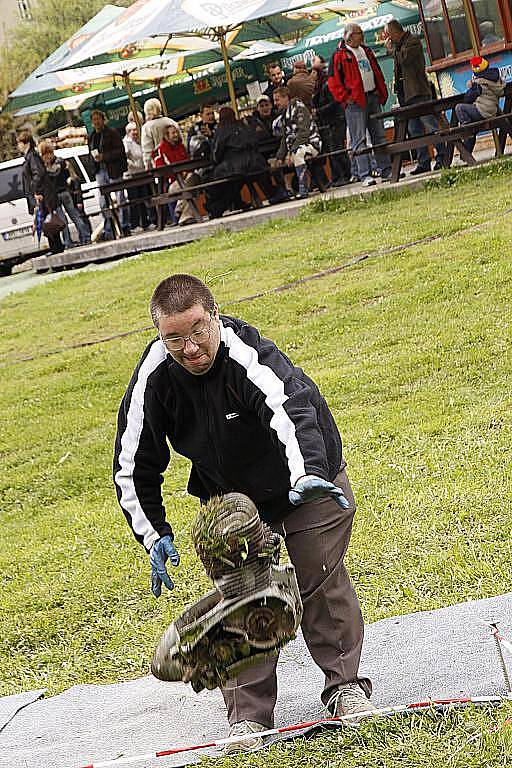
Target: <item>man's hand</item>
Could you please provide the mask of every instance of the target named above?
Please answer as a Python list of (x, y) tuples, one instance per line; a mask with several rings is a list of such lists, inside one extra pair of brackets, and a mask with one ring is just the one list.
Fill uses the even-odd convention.
[(300, 478), (289, 492), (289, 500), (293, 505), (297, 505), (327, 496), (331, 496), (342, 509), (348, 509), (350, 505), (348, 501), (345, 497), (342, 490), (332, 483), (314, 475), (311, 475)]
[(156, 541), (153, 545), (150, 552), (151, 576), (151, 589), (155, 597), (161, 596), (161, 587), (162, 583), (170, 590), (174, 589), (174, 584), (169, 575), (166, 569), (165, 564), (168, 558), (174, 567), (178, 566), (180, 560), (180, 556), (175, 547), (171, 535), (166, 535)]
[(386, 49), (388, 53), (392, 54), (394, 50), (394, 44), (390, 37), (386, 37), (384, 41), (384, 44)]

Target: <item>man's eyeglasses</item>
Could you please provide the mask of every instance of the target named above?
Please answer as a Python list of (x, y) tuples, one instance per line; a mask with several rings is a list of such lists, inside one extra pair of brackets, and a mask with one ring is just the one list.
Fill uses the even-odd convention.
[(187, 341), (190, 341), (197, 346), (205, 342), (210, 338), (212, 317), (210, 315), (209, 324), (185, 337), (179, 336), (161, 337), (162, 340), (167, 350), (171, 352), (178, 352), (184, 349)]

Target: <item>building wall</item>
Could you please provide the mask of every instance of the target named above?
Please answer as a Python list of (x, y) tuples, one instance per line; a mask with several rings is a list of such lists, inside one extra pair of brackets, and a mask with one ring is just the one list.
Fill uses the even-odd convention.
[[(0, 46), (2, 45), (8, 36), (9, 29), (15, 26), (20, 21), (21, 15), (19, 0), (0, 0), (1, 11), (0, 14)], [(21, 5), (22, 7), (29, 8), (30, 4), (30, 0), (25, 0)]]

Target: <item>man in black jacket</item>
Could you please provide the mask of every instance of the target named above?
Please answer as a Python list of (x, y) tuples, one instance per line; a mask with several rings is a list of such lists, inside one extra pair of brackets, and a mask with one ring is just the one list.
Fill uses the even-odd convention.
[[(160, 486), (170, 459), (170, 448), (192, 461), (188, 492), (202, 500), (231, 491), (243, 492), (254, 501), (263, 520), (282, 535), (295, 568), (304, 608), (302, 630), (310, 652), (326, 676), (322, 702), (335, 715), (352, 714), (362, 717), (374, 708), (367, 697), (371, 692), (371, 681), (359, 676), (358, 669), (363, 636), (363, 620), (356, 595), (344, 565), (345, 553), (349, 543), (355, 506), (343, 459), (341, 439), (335, 421), (315, 383), (269, 340), (244, 321), (219, 314), (211, 292), (199, 279), (188, 275), (173, 275), (156, 286), (151, 302), (151, 314), (159, 336), (147, 346), (137, 366), (120, 407), (114, 462), (114, 478), (119, 502), (136, 538), (150, 554), (153, 594), (160, 596), (162, 582), (170, 589), (174, 588), (164, 562), (180, 563), (171, 525), (166, 519)], [(275, 656), (243, 672), (223, 690), (231, 732), (242, 739), (227, 751), (254, 748), (263, 742), (258, 732), (272, 726), (277, 693)]]
[[(127, 161), (125, 148), (120, 134), (114, 129), (107, 126), (104, 113), (100, 110), (93, 110), (91, 114), (91, 121), (94, 129), (88, 139), (89, 149), (96, 180), (101, 185), (121, 181), (127, 168)], [(120, 217), (122, 233), (126, 235), (130, 235), (129, 214), (126, 196), (123, 190), (115, 193), (117, 202), (120, 206)], [(110, 240), (113, 236), (110, 211), (104, 196), (100, 194), (100, 205), (104, 219), (104, 226), (103, 239)]]
[(35, 142), (30, 132), (24, 129), (17, 137), (17, 146), (19, 151), (25, 157), (22, 169), (22, 178), (23, 190), (27, 203), (29, 213), (33, 215), (36, 207), (35, 190), (35, 185), (36, 179), (42, 176), (44, 172), (43, 162), (37, 152)]

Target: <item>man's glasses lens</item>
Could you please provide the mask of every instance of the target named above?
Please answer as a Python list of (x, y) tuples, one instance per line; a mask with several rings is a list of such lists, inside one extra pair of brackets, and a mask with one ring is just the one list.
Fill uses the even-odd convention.
[(209, 339), (210, 333), (211, 317), (208, 326), (194, 332), (187, 337), (171, 337), (162, 339), (166, 347), (170, 351), (182, 351), (185, 347), (187, 340), (191, 340), (194, 344), (199, 345)]

